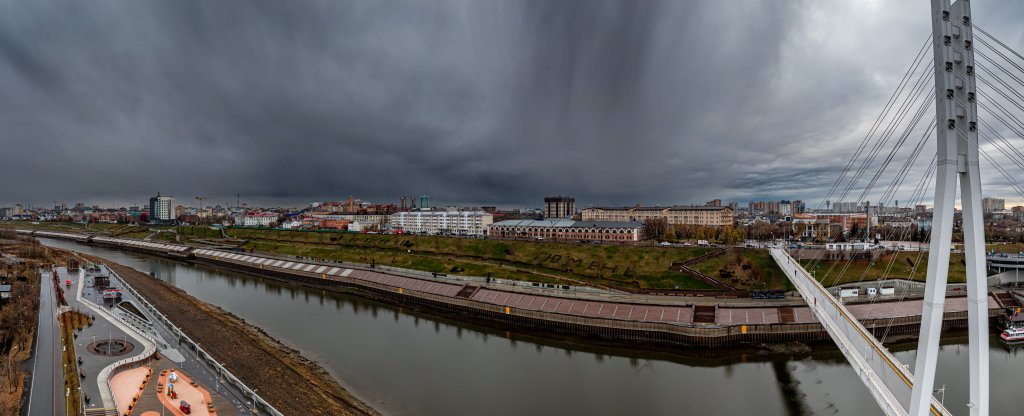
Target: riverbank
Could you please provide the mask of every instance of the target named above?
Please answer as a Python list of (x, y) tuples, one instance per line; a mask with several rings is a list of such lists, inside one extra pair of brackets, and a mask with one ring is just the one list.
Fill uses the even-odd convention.
[(80, 255), (92, 261), (106, 264), (189, 336), (204, 347), (215, 359), (250, 386), (257, 389), (262, 396), (285, 414), (308, 415), (379, 415), (377, 411), (359, 400), (346, 390), (316, 363), (305, 358), (297, 351), (272, 338), (260, 329), (217, 307), (201, 301), (173, 286), (126, 266), (92, 256)]
[[(36, 232), (40, 235), (75, 240), (164, 256), (181, 261), (201, 263), (278, 280), (288, 283), (341, 292), (354, 291), (365, 297), (409, 307), (421, 308), (432, 313), (484, 322), (506, 330), (527, 330), (585, 337), (597, 343), (620, 343), (719, 347), (735, 345), (794, 341), (824, 341), (828, 335), (807, 306), (752, 300), (741, 307), (689, 302), (670, 296), (657, 299), (635, 295), (577, 293), (555, 285), (497, 285), (484, 281), (471, 281), (403, 269), (336, 261), (319, 261), (259, 253), (243, 253), (137, 240), (100, 237), (90, 238), (80, 234)], [(920, 322), (920, 301), (904, 301), (850, 306), (851, 314), (875, 334), (896, 335), (917, 332)], [(964, 327), (967, 323), (965, 298), (950, 297), (944, 316), (944, 328)], [(990, 299), (990, 318), (1002, 313), (995, 299)]]

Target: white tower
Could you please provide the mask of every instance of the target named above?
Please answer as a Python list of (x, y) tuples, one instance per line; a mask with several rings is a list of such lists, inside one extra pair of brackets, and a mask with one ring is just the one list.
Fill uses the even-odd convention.
[(932, 7), (937, 125), (937, 165), (934, 213), (921, 330), (914, 374), (914, 383), (909, 412), (910, 416), (924, 416), (928, 414), (933, 392), (951, 245), (956, 186), (959, 179), (963, 212), (964, 252), (967, 269), (970, 378), (970, 415), (987, 416), (989, 412), (988, 295), (985, 268), (977, 121), (975, 70), (970, 0), (960, 0), (953, 4), (948, 0), (931, 0)]

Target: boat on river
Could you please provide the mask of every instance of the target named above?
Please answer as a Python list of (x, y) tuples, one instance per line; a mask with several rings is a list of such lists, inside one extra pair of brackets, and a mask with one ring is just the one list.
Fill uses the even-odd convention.
[(1024, 341), (1024, 327), (1010, 327), (1002, 332), (1001, 337), (1004, 341), (1009, 342), (1019, 342)]

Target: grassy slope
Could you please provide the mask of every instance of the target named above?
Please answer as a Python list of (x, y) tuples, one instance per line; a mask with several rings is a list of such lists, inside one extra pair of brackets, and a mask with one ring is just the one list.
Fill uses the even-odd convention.
[[(692, 266), (696, 270), (715, 278), (745, 289), (783, 289), (790, 290), (794, 288), (788, 279), (769, 254), (767, 250), (753, 249), (738, 250), (739, 258), (736, 251), (729, 252), (722, 255), (707, 259)], [(737, 281), (721, 279), (720, 272), (723, 268), (741, 276)], [(753, 267), (749, 270), (743, 270), (740, 264), (748, 264)], [(751, 270), (757, 269), (758, 278), (753, 280)]]
[(675, 248), (572, 244), (431, 237), (305, 232), (241, 229), (233, 229), (228, 232), (232, 237), (246, 239), (246, 247), (279, 253), (368, 263), (373, 262), (441, 273), (452, 273), (453, 268), (465, 269), (460, 274), (520, 279), (556, 283), (560, 277), (598, 284), (651, 288), (710, 289), (710, 285), (684, 275), (668, 271), (669, 264), (705, 254), (706, 248)]
[[(853, 282), (891, 278), (905, 279), (919, 281), (925, 281), (926, 267), (928, 259), (928, 253), (911, 252), (899, 252), (901, 253), (883, 255), (872, 264), (870, 260), (838, 261), (822, 261), (817, 263), (816, 278), (827, 286), (831, 286)], [(957, 253), (951, 253), (948, 279), (949, 283), (963, 283), (966, 279), (966, 267), (963, 254)], [(801, 262), (811, 271), (815, 263), (811, 261)], [(917, 271), (912, 273), (914, 264), (918, 264)]]

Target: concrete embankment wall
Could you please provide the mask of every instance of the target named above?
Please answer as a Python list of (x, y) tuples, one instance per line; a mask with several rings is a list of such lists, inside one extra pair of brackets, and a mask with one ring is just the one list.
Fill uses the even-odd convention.
[[(285, 272), (251, 266), (247, 263), (201, 258), (195, 258), (194, 262), (321, 289), (334, 290), (340, 288), (353, 289), (366, 297), (394, 304), (422, 307), (429, 312), (441, 312), (443, 316), (467, 318), (473, 322), (487, 321), (503, 329), (525, 329), (593, 338), (612, 344), (620, 342), (714, 347), (773, 342), (798, 341), (825, 341), (831, 339), (820, 323), (792, 323), (741, 325), (729, 325), (703, 324), (681, 325), (588, 317), (519, 309), (465, 299), (407, 290), (392, 286), (350, 278), (320, 275), (306, 272)], [(915, 333), (920, 329), (920, 315), (888, 319), (865, 320), (861, 323), (878, 337)], [(947, 312), (944, 316), (944, 329), (967, 328), (967, 312)]]
[(702, 325), (688, 326), (587, 317), (518, 309), (466, 299), (400, 289), (392, 286), (341, 277), (324, 278), (300, 272), (290, 273), (273, 270), (254, 268), (246, 265), (208, 259), (195, 259), (193, 262), (315, 288), (356, 293), (368, 298), (388, 303), (410, 307), (452, 318), (461, 318), (474, 323), (484, 322), (501, 329), (547, 332), (591, 338), (610, 344), (616, 344), (624, 342), (654, 344), (706, 346), (710, 347), (767, 342), (828, 340), (828, 335), (819, 324), (779, 324), (736, 326)]
[[(787, 323), (740, 325), (698, 324), (676, 324), (601, 318), (514, 308), (463, 298), (416, 291), (374, 282), (342, 276), (332, 276), (296, 270), (279, 270), (230, 259), (184, 256), (179, 252), (164, 251), (156, 248), (133, 246), (107, 241), (92, 241), (93, 244), (109, 246), (222, 268), (314, 288), (342, 292), (355, 293), (371, 299), (421, 310), (441, 316), (465, 320), (474, 323), (483, 323), (498, 329), (561, 334), (586, 338), (606, 344), (637, 343), (661, 345), (683, 345), (713, 347), (772, 342), (799, 341), (824, 341), (830, 339), (827, 333), (819, 323)], [(877, 336), (917, 333), (920, 325), (919, 315), (892, 319), (867, 320), (862, 323)], [(966, 313), (946, 313), (944, 328), (959, 328), (967, 326)]]

